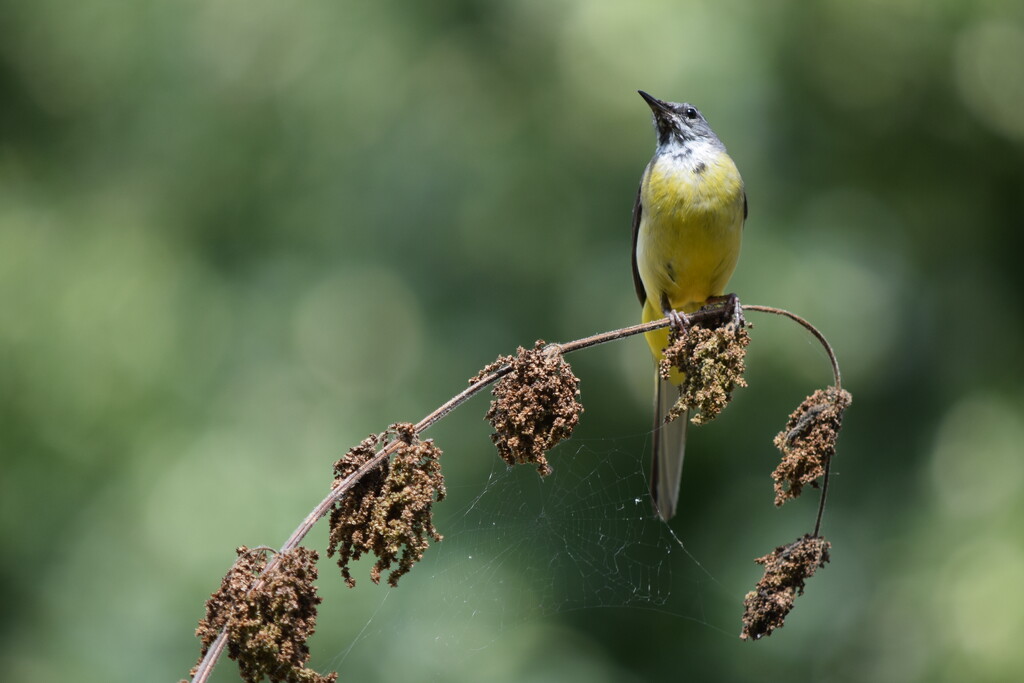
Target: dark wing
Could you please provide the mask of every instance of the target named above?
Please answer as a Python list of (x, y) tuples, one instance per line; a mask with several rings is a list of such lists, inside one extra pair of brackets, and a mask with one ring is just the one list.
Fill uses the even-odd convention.
[(748, 214), (748, 200), (746, 192), (744, 190), (743, 203), (743, 212), (744, 222), (747, 218)]
[(647, 299), (645, 290), (638, 270), (636, 253), (639, 229), (641, 218), (641, 198), (640, 187), (638, 187), (636, 198), (632, 214), (632, 248), (631, 252), (632, 270), (635, 288), (638, 297), (641, 305), (645, 304)]

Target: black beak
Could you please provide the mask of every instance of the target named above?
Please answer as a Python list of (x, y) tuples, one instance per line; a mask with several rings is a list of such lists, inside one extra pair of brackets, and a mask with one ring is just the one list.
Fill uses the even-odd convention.
[(665, 102), (657, 98), (642, 90), (638, 90), (638, 92), (648, 104), (656, 116), (660, 113), (669, 113), (672, 111), (669, 105)]

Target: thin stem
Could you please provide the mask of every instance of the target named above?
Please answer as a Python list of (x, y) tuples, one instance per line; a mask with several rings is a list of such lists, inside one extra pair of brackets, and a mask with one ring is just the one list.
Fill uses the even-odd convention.
[(798, 323), (811, 332), (824, 348), (829, 358), (831, 364), (834, 377), (834, 383), (837, 390), (841, 390), (841, 375), (837, 359), (831, 346), (823, 334), (808, 321), (792, 312), (777, 308), (767, 306), (753, 305), (742, 305), (743, 311), (754, 311), (768, 313), (787, 317)]
[[(386, 444), (370, 459), (354, 472), (333, 487), (326, 497), (311, 510), (282, 546), (279, 552), (268, 561), (260, 576), (250, 588), (250, 592), (262, 588), (266, 576), (280, 565), (282, 555), (298, 546), (320, 518), (327, 515), (335, 503), (369, 472), (375, 469), (403, 443), (396, 439)], [(427, 415), (414, 426), (414, 431), (419, 435), (461, 405), (510, 372), (510, 366), (505, 365), (478, 380)], [(671, 322), (667, 317), (661, 319), (597, 334), (562, 344), (549, 345), (564, 354), (670, 326)], [(226, 645), (227, 632), (223, 629), (207, 651), (190, 683), (206, 683)], [(743, 306), (743, 310), (751, 310), (788, 316), (807, 328), (821, 341), (832, 360), (837, 387), (839, 383), (838, 365), (827, 341), (812, 325), (798, 316), (783, 310), (764, 306)], [(693, 323), (719, 319), (724, 322), (728, 314), (727, 307), (716, 304), (703, 308), (687, 316)], [(826, 475), (824, 491), (828, 480)]]
[(222, 629), (215, 640), (211, 644), (202, 660), (196, 669), (191, 680), (194, 683), (205, 683), (209, 678), (226, 645), (227, 637), (227, 633), (226, 629)]
[[(761, 306), (743, 306), (744, 310), (763, 312), (787, 317), (799, 323), (813, 334), (825, 349), (832, 366), (835, 387), (837, 392), (841, 391), (841, 377), (838, 362), (832, 347), (822, 333), (805, 319), (791, 312), (773, 307)], [(818, 537), (823, 517), (829, 485), (830, 477), (831, 456), (825, 461), (820, 497), (816, 517), (813, 536)]]
[(818, 507), (813, 534), (814, 537), (818, 538), (824, 512), (830, 478), (830, 474), (831, 456), (826, 461), (824, 467), (824, 471), (822, 484)]

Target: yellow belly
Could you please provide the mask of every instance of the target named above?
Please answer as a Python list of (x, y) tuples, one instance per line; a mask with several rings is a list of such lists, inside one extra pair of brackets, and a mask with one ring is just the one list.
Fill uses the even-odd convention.
[[(691, 164), (660, 156), (649, 165), (641, 185), (641, 219), (637, 241), (637, 266), (647, 297), (643, 312), (645, 322), (663, 317), (662, 304), (664, 299), (672, 309), (688, 313), (698, 310), (709, 297), (723, 294), (738, 260), (744, 217), (743, 184), (735, 165), (727, 154), (720, 152), (711, 163), (705, 163), (703, 172), (695, 174)], [(662, 329), (645, 335), (656, 360), (667, 343), (668, 330)]]

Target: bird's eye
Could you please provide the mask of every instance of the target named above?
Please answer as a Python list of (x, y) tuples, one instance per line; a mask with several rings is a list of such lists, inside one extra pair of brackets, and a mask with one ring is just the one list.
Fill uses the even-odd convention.
[(686, 107), (685, 114), (687, 118), (692, 120), (698, 118), (698, 113), (696, 109), (692, 107)]

